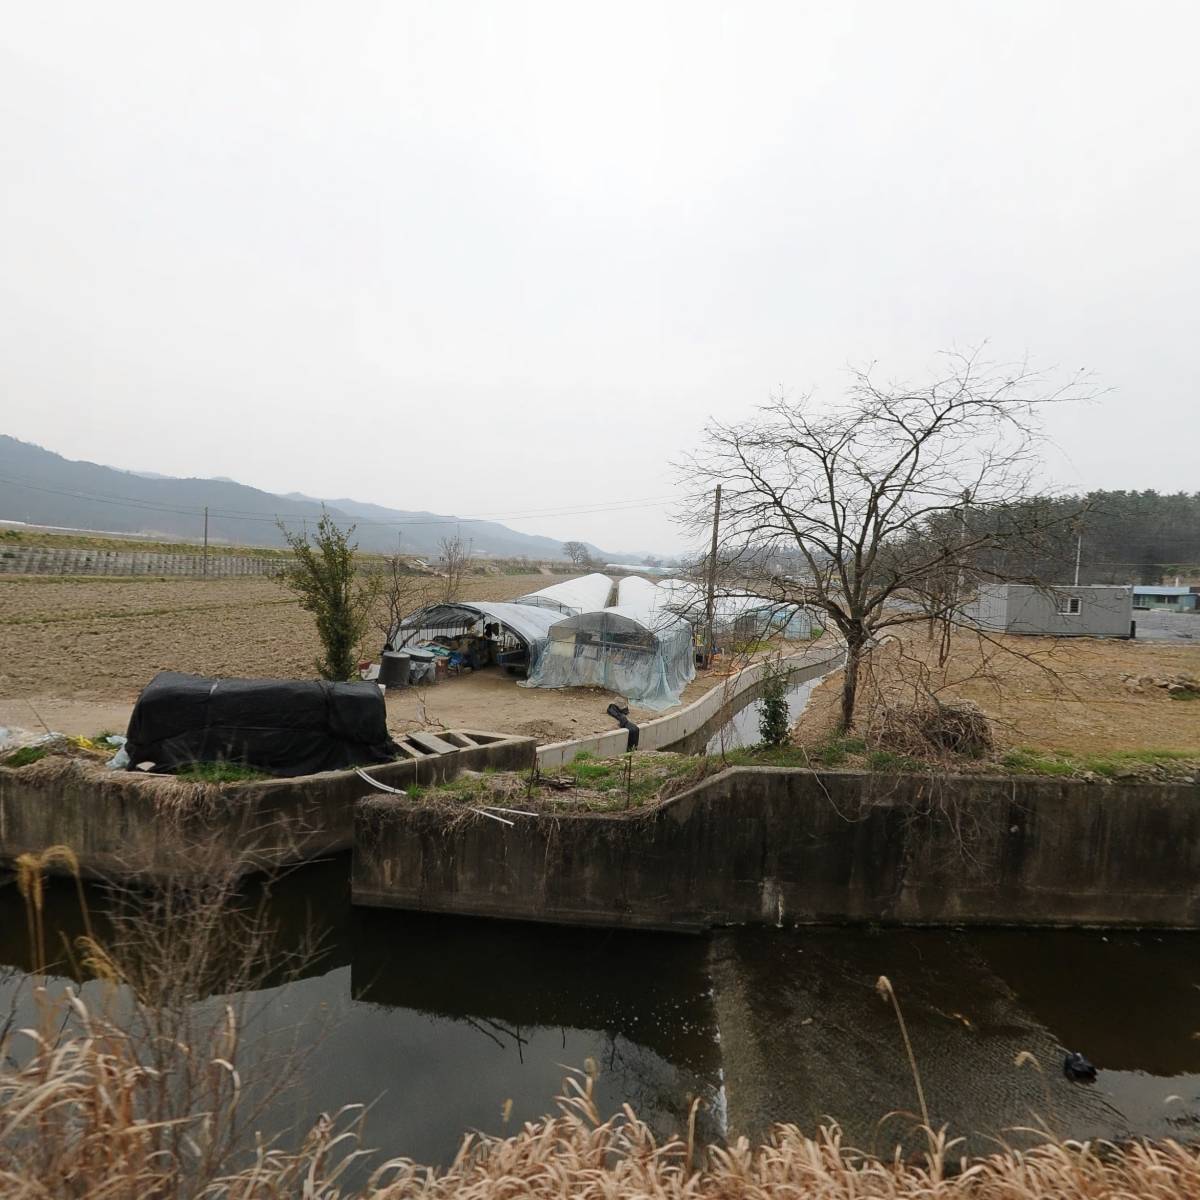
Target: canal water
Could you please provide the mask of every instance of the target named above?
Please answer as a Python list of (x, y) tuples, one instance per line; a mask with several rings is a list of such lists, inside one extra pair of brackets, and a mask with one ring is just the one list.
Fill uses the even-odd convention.
[[(282, 954), (311, 930), (321, 934), (328, 951), (295, 981), (261, 988), (247, 1000), (256, 1027), (308, 1050), (300, 1076), (269, 1115), (273, 1127), (306, 1126), (320, 1113), (354, 1102), (368, 1102), (367, 1144), (426, 1162), (448, 1162), (466, 1129), (504, 1132), (550, 1110), (565, 1072), (590, 1062), (598, 1069), (600, 1105), (610, 1112), (627, 1100), (662, 1133), (682, 1128), (692, 1096), (703, 1100), (701, 1136), (763, 1132), (773, 1121), (793, 1121), (810, 1130), (828, 1116), (838, 1117), (854, 1145), (885, 1151), (910, 1130), (917, 1101), (894, 1013), (875, 991), (879, 975), (888, 975), (901, 1001), (933, 1120), (969, 1138), (969, 1148), (984, 1151), (1019, 1127), (1044, 1126), (1070, 1137), (1195, 1136), (1200, 1118), (1200, 935), (994, 930), (746, 929), (699, 937), (568, 929), (359, 909), (349, 906), (345, 858), (303, 867), (273, 884), (269, 904)], [(12, 1009), (17, 1027), (31, 1018), (25, 915), (14, 886), (0, 888), (0, 1023)], [(46, 902), (47, 942), (81, 932), (74, 886), (52, 883)], [(1065, 1049), (1083, 1051), (1100, 1069), (1094, 1086), (1069, 1083), (1060, 1070)], [(106, 899), (93, 889), (88, 900), (100, 920)], [(61, 985), (71, 974), (61, 962), (51, 970)], [(87, 983), (84, 997), (96, 998), (100, 984)]]
[[(754, 745), (760, 741), (761, 696), (755, 691), (747, 692), (749, 700), (732, 714), (717, 730), (709, 735), (703, 751), (708, 754), (716, 754)], [(795, 724), (813, 691), (824, 677), (818, 677), (790, 687), (785, 696), (788, 707), (788, 727)]]

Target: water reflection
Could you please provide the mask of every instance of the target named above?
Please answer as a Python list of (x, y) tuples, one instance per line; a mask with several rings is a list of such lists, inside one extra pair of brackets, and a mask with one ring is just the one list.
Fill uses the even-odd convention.
[[(1038, 1123), (1068, 1138), (1178, 1135), (1200, 1121), (1200, 1058), (1193, 1032), (1200, 1027), (1200, 971), (1195, 968), (1195, 935), (1103, 934), (1091, 931), (757, 930), (719, 937), (713, 965), (732, 1126), (758, 1132), (780, 1119), (811, 1125), (835, 1113), (858, 1144), (885, 1150), (906, 1120), (879, 1127), (880, 1116), (892, 1111), (916, 1111), (917, 1095), (894, 1015), (874, 989), (880, 974), (889, 976), (900, 998), (934, 1124), (972, 1135), (970, 1148), (985, 1152), (1004, 1131)], [(1073, 1085), (1062, 1076), (1061, 1063), (1066, 1048), (1082, 1050), (1101, 1070), (1096, 1086)], [(1015, 1063), (1022, 1051), (1033, 1055), (1043, 1069)]]
[[(307, 1127), (319, 1113), (360, 1101), (371, 1105), (365, 1128), (369, 1143), (428, 1162), (448, 1162), (468, 1128), (499, 1132), (550, 1111), (566, 1072), (593, 1060), (601, 1072), (598, 1094), (602, 1109), (615, 1111), (628, 1100), (663, 1134), (683, 1128), (691, 1096), (707, 1098), (702, 1134), (719, 1137), (720, 1061), (702, 938), (562, 929), (352, 908), (350, 904), (345, 858), (298, 869), (269, 884), (274, 956), (283, 964), (317, 938), (322, 952), (292, 981), (269, 975), (248, 1001), (246, 1018), (266, 1033), (253, 1052), (265, 1055), (297, 1042), (307, 1053), (303, 1074), (272, 1109), (268, 1128)], [(51, 882), (46, 890), (45, 922), (51, 946), (62, 946), (83, 931), (73, 885)], [(29, 970), (28, 940), (15, 888), (0, 894), (0, 962)], [(21, 1021), (30, 1018), (30, 996), (16, 975), (0, 981), (0, 1013), (15, 999)], [(102, 937), (112, 901), (101, 888), (88, 888), (90, 910)], [(64, 981), (75, 974), (65, 952), (51, 968)], [(243, 898), (249, 905), (262, 901), (261, 885), (251, 885)]]
[[(628, 1100), (662, 1132), (682, 1127), (692, 1095), (707, 1098), (702, 1136), (762, 1132), (775, 1120), (810, 1128), (833, 1113), (858, 1145), (887, 1150), (905, 1121), (878, 1122), (889, 1110), (915, 1110), (917, 1097), (893, 1013), (874, 991), (878, 975), (889, 975), (901, 1000), (934, 1121), (972, 1136), (971, 1149), (987, 1150), (1005, 1130), (1039, 1121), (1065, 1137), (1194, 1136), (1200, 1119), (1200, 937), (1184, 934), (979, 930), (745, 929), (703, 938), (547, 927), (350, 908), (344, 858), (296, 870), (269, 886), (275, 953), (282, 962), (319, 935), (324, 951), (294, 982), (270, 975), (248, 1001), (249, 1015), (279, 1044), (308, 1047), (303, 1075), (274, 1108), (271, 1127), (308, 1126), (317, 1114), (357, 1101), (373, 1104), (366, 1125), (368, 1143), (431, 1162), (449, 1160), (467, 1128), (498, 1132), (549, 1111), (565, 1071), (592, 1059), (601, 1068), (600, 1101), (610, 1112)], [(0, 890), (0, 962), (17, 968), (0, 981), (0, 1024), (14, 1001), (22, 1020), (28, 1015), (29, 993), (17, 987), (29, 961), (24, 915), (14, 888)], [(52, 946), (83, 931), (72, 884), (47, 887), (45, 923)], [(1101, 1070), (1094, 1088), (1069, 1084), (1060, 1073), (1065, 1048), (1082, 1050)], [(108, 900), (98, 888), (88, 890), (94, 920), (102, 929)], [(1045, 1071), (1013, 1065), (1022, 1050), (1035, 1055)], [(263, 899), (260, 884), (246, 889), (247, 904)], [(71, 966), (63, 955), (53, 971), (69, 979)]]

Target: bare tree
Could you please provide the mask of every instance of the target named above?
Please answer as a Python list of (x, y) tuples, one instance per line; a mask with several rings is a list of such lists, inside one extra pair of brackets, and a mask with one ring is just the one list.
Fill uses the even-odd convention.
[(375, 612), (375, 626), (384, 636), (383, 646), (386, 651), (403, 620), (427, 602), (430, 585), (428, 579), (413, 572), (405, 558), (397, 553), (386, 560), (380, 573), (379, 598)]
[(583, 568), (591, 565), (591, 554), (586, 544), (580, 541), (566, 541), (562, 547), (563, 554), (577, 567)]
[[(1005, 369), (982, 362), (975, 354), (949, 354), (944, 375), (918, 387), (877, 384), (871, 370), (856, 371), (842, 404), (818, 410), (807, 396), (796, 402), (776, 397), (745, 424), (709, 423), (702, 449), (684, 468), (693, 485), (723, 487), (721, 565), (762, 595), (819, 610), (840, 633), (847, 649), (839, 721), (843, 732), (854, 724), (859, 673), (864, 653), (883, 629), (915, 621), (951, 619), (962, 611), (971, 578), (1004, 579), (1005, 548), (1032, 546), (1056, 523), (1071, 517), (1032, 501), (1040, 440), (1039, 413), (1048, 404), (1081, 397), (1082, 383), (1050, 388), (1025, 368)], [(708, 521), (698, 490), (683, 521)], [(798, 555), (800, 567), (793, 575), (777, 569), (788, 554)]]
[(461, 598), (463, 580), (471, 562), (472, 543), (463, 539), (459, 534), (452, 537), (442, 538), (439, 544), (441, 555), (442, 574), (438, 598), (446, 604)]

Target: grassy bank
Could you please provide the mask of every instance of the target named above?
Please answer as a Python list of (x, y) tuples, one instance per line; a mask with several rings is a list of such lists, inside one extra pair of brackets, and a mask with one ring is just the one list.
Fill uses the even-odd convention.
[(407, 795), (426, 804), (471, 808), (497, 807), (550, 813), (634, 811), (665, 799), (730, 766), (760, 766), (905, 774), (1043, 775), (1093, 781), (1189, 781), (1200, 777), (1200, 751), (1150, 750), (1093, 755), (1017, 750), (984, 760), (965, 757), (923, 759), (871, 747), (861, 738), (832, 736), (814, 744), (743, 748), (720, 755), (685, 756), (666, 752), (639, 752), (603, 760), (586, 753), (551, 772), (471, 772), (437, 788), (410, 788)]

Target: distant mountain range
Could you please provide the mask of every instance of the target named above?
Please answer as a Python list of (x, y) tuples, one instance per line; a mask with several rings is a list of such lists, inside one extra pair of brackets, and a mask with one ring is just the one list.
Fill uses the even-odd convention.
[[(160, 536), (174, 540), (196, 541), (203, 537), (203, 508), (209, 507), (209, 540), (240, 545), (281, 546), (285, 542), (275, 521), (284, 520), (292, 531), (321, 516), (322, 501), (297, 492), (281, 496), (225, 479), (176, 478), (149, 472), (128, 472), (84, 461), (70, 460), (38, 446), (0, 434), (0, 519), (60, 527)], [(440, 539), (461, 535), (479, 555), (550, 560), (564, 558), (561, 540), (518, 532), (498, 523), (419, 511), (400, 510), (345, 498), (326, 501), (323, 508), (341, 525), (357, 524), (355, 537), (363, 550), (382, 552), (396, 550), (424, 557), (437, 554)], [(588, 545), (598, 561), (640, 561), (644, 553), (603, 551)]]

